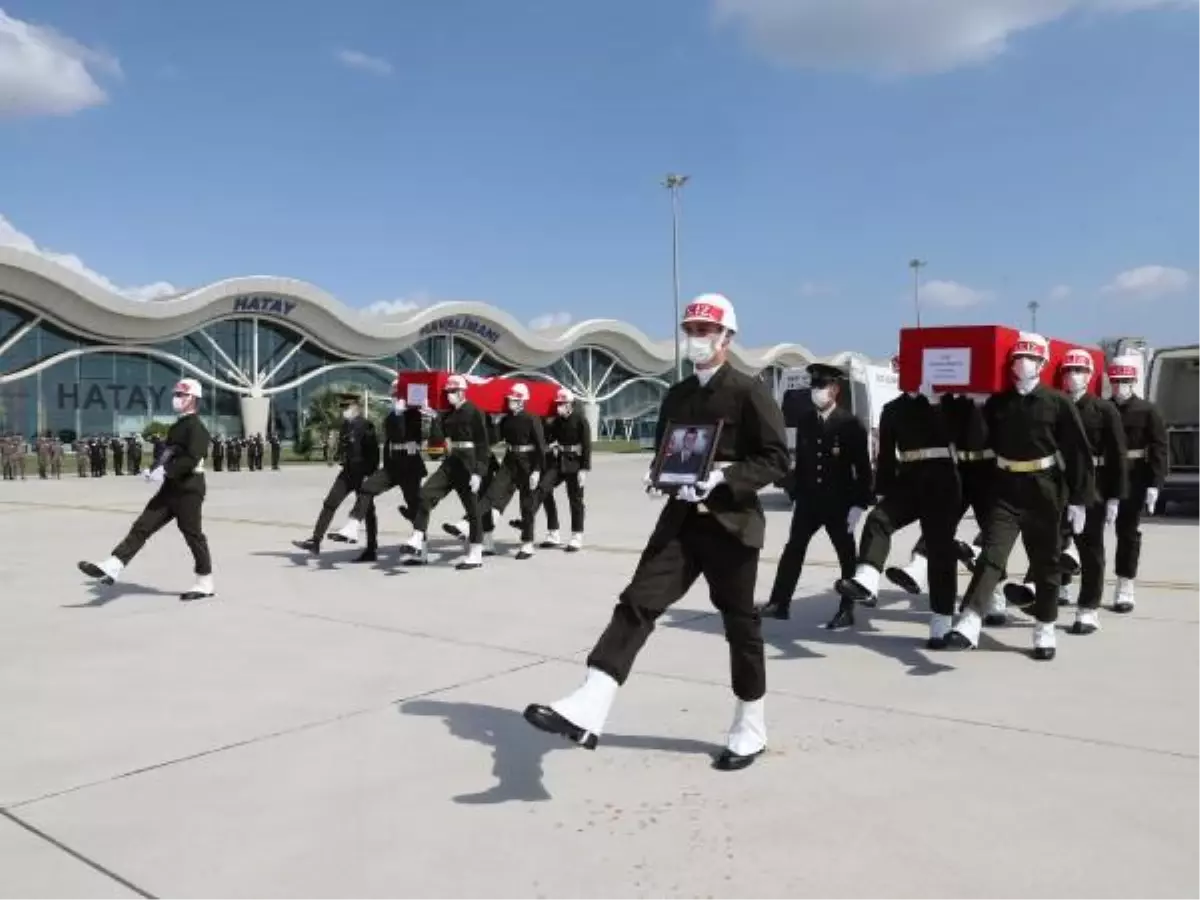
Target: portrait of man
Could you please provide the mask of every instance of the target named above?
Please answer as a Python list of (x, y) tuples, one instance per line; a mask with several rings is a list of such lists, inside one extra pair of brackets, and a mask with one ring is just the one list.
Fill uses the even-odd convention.
[(657, 479), (659, 483), (666, 485), (676, 485), (693, 484), (702, 476), (708, 459), (711, 440), (711, 428), (700, 426), (677, 426), (669, 431)]

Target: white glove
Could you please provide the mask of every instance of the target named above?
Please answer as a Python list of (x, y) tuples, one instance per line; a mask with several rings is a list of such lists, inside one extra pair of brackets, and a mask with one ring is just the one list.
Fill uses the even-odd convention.
[(1145, 507), (1148, 514), (1153, 514), (1157, 504), (1159, 493), (1159, 489), (1154, 487), (1147, 488), (1145, 500)]
[(714, 470), (705, 479), (698, 481), (693, 485), (685, 485), (676, 493), (676, 499), (690, 503), (699, 503), (704, 501), (715, 488), (724, 482), (725, 478), (723, 470)]
[(529, 476), (529, 488), (532, 490), (536, 490), (540, 482), (540, 473), (536, 471), (532, 471)]
[(469, 486), (472, 493), (478, 493), (483, 479), (478, 474), (472, 474), (470, 477)]
[(585, 486), (586, 480), (586, 472), (582, 470), (577, 473), (577, 479), (579, 487), (582, 488)]
[(865, 512), (864, 508), (855, 506), (850, 508), (848, 515), (847, 521), (848, 533), (853, 534), (859, 520)]
[(651, 468), (644, 475), (642, 481), (646, 495), (652, 499), (659, 499), (663, 496), (663, 492), (656, 487), (654, 483), (652, 473), (653, 469)]
[(164, 469), (160, 466), (144, 473), (144, 477), (148, 482), (161, 484), (164, 479)]
[(1073, 534), (1079, 534), (1083, 531), (1086, 521), (1086, 508), (1082, 505), (1069, 505), (1067, 509), (1067, 517)]
[(1120, 501), (1117, 499), (1111, 499), (1106, 502), (1105, 515), (1105, 525), (1110, 525), (1114, 524), (1118, 516)]

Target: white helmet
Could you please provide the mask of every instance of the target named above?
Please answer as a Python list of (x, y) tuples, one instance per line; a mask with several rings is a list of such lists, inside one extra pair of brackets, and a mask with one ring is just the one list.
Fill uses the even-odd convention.
[(1091, 353), (1086, 350), (1079, 348), (1073, 348), (1065, 354), (1061, 364), (1061, 369), (1080, 369), (1085, 370), (1090, 374), (1094, 372), (1094, 361)]
[(530, 392), (528, 386), (523, 383), (516, 383), (510, 389), (507, 395), (506, 399), (524, 403), (528, 401), (530, 396)]
[(173, 393), (187, 395), (197, 399), (201, 399), (203, 395), (202, 386), (198, 380), (191, 378), (184, 378), (176, 383)]
[(1028, 357), (1038, 360), (1044, 364), (1049, 361), (1049, 342), (1042, 336), (1032, 332), (1020, 332), (1017, 342), (1009, 354), (1010, 360), (1020, 357)]
[(1120, 355), (1113, 358), (1107, 368), (1107, 374), (1110, 381), (1136, 381), (1140, 373), (1140, 358), (1134, 355)]
[(713, 293), (699, 295), (689, 302), (685, 310), (681, 324), (692, 322), (699, 322), (717, 324), (732, 334), (737, 331), (737, 322), (736, 313), (730, 300), (722, 294)]
[(574, 402), (575, 398), (572, 392), (565, 388), (561, 388), (556, 392), (555, 403), (560, 405), (565, 404), (570, 404)]
[(466, 379), (462, 375), (456, 374), (452, 374), (447, 378), (443, 389), (445, 393), (460, 392), (465, 392), (467, 387)]

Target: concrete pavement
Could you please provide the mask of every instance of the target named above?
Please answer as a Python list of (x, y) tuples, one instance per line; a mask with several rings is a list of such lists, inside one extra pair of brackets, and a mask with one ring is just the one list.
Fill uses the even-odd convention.
[[(580, 554), (544, 551), (527, 563), (503, 556), (468, 574), (438, 562), (417, 571), (397, 566), (390, 550), (407, 532), (390, 493), (380, 505), (387, 553), (378, 565), (352, 565), (353, 551), (330, 544), (318, 563), (291, 549), (290, 540), (307, 536), (333, 470), (322, 466), (211, 475), (207, 519), (219, 597), (187, 605), (175, 599), (191, 579), (186, 549), (173, 527), (156, 536), (116, 588), (92, 589), (74, 568), (76, 559), (105, 557), (150, 494), (136, 477), (3, 483), (0, 494), (0, 896), (899, 896), (1197, 896), (1197, 723), (1197, 523), (1191, 518), (1147, 524), (1138, 610), (1130, 616), (1102, 615), (1103, 631), (1086, 639), (1060, 632), (1058, 660), (1032, 663), (1027, 620), (991, 632), (980, 652), (950, 656), (923, 650), (925, 603), (889, 591), (849, 634), (820, 630), (834, 605), (832, 550), (817, 537), (791, 622), (768, 622), (770, 753), (744, 773), (717, 773), (708, 766), (732, 715), (724, 638), (701, 585), (664, 617), (618, 700), (600, 748), (592, 754), (535, 732), (519, 716), (527, 702), (553, 700), (573, 687), (658, 511), (639, 491), (644, 456), (600, 456), (589, 487), (589, 548)], [(759, 595), (764, 601), (787, 527), (787, 511), (774, 493)], [(435, 537), (451, 564), (459, 546)], [(916, 534), (904, 534), (895, 553), (906, 556)], [(458, 517), (451, 498), (434, 523)], [(517, 536), (501, 524), (501, 543)]]

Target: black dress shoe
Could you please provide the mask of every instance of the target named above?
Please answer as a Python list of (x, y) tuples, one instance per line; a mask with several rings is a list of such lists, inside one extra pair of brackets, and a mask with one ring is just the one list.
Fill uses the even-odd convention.
[(468, 561), (464, 560), (456, 564), (455, 568), (459, 571), (467, 571), (477, 569), (483, 566), (481, 562)]
[(544, 732), (561, 736), (589, 750), (595, 750), (599, 739), (597, 735), (577, 726), (546, 705), (532, 704), (526, 707), (523, 716), (527, 722)]
[(773, 618), (779, 620), (788, 620), (790, 617), (790, 601), (783, 601), (771, 600), (759, 610), (760, 616), (764, 618)]
[(292, 541), (293, 545), (297, 548), (311, 553), (314, 555), (318, 555), (320, 551), (320, 542), (314, 538), (310, 538), (302, 541)]
[(919, 585), (909, 574), (899, 567), (888, 567), (884, 573), (888, 580), (901, 589), (912, 595), (920, 595), (922, 592)]
[(765, 748), (750, 754), (738, 754), (727, 748), (713, 760), (713, 768), (722, 771), (735, 771), (747, 768), (760, 756), (765, 752)]
[(357, 563), (368, 563), (377, 561), (377, 550), (374, 548), (370, 548), (362, 551), (353, 561)]
[(943, 649), (950, 651), (962, 651), (975, 649), (968, 639), (958, 631), (952, 631), (945, 637)]
[(1009, 606), (1015, 607), (1023, 612), (1029, 612), (1036, 603), (1036, 592), (1025, 584), (1008, 583), (1004, 586), (1003, 593), (1006, 601)]
[(328, 532), (324, 537), (337, 543), (358, 543), (354, 541), (337, 532)]
[(1099, 629), (1095, 624), (1086, 624), (1076, 621), (1069, 627), (1069, 633), (1075, 635), (1090, 635), (1094, 633)]
[(947, 636), (940, 637), (932, 637), (928, 638), (925, 646), (927, 650), (936, 651), (941, 651), (947, 649)]
[(956, 540), (956, 553), (958, 561), (964, 565), (968, 570), (973, 572), (975, 567), (975, 555), (974, 550), (970, 544), (964, 541)]
[(92, 578), (99, 580), (101, 584), (108, 585), (112, 585), (115, 581), (97, 565), (89, 561), (80, 561), (77, 565), (80, 571), (84, 574)]
[(442, 528), (445, 533), (459, 539), (464, 539), (468, 536), (460, 530), (455, 524), (447, 523), (443, 523)]
[(519, 519), (512, 519), (508, 521), (508, 525), (513, 528), (518, 530), (521, 529), (523, 522)]
[(1032, 654), (1032, 658), (1037, 661), (1049, 661), (1054, 659), (1056, 654), (1056, 647), (1038, 647), (1033, 649)]
[(1124, 602), (1115, 602), (1112, 607), (1113, 612), (1124, 614), (1132, 612), (1135, 607), (1134, 603)]
[(848, 600), (870, 606), (876, 605), (875, 597), (860, 584), (852, 578), (841, 578), (834, 583), (835, 591)]
[(533, 558), (534, 553), (530, 551), (520, 550), (515, 556), (515, 560), (527, 560)]
[(855, 622), (853, 607), (843, 605), (838, 610), (833, 617), (825, 626), (826, 630), (842, 630), (853, 626)]
[(179, 595), (179, 600), (186, 602), (214, 597), (216, 596), (215, 593), (210, 593), (194, 590), (189, 590)]
[(413, 519), (413, 514), (407, 505), (401, 505), (397, 508), (403, 518), (411, 522)]

